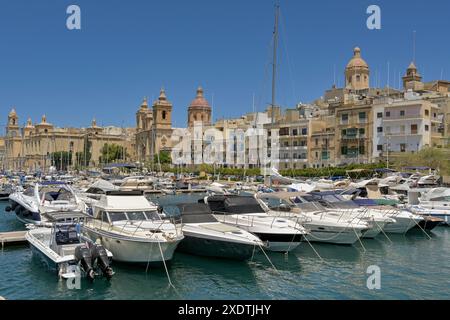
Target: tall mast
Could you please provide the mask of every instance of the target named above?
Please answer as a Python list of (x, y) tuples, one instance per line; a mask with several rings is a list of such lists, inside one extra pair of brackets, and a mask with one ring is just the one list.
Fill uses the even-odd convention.
[[(275, 6), (275, 24), (273, 38), (273, 58), (272, 81), (272, 92), (271, 115), (271, 131), (274, 127), (274, 110), (276, 102), (276, 83), (277, 61), (277, 57), (278, 35), (278, 29), (279, 9), (279, 5), (278, 2)], [(271, 165), (270, 172), (273, 165), (273, 152), (271, 152)], [(270, 176), (270, 187), (272, 187), (272, 179)], [(271, 136), (271, 141), (273, 138), (273, 136)]]

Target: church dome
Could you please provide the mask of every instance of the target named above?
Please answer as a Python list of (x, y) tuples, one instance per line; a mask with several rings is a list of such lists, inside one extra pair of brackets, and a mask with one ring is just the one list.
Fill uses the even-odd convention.
[(196, 97), (191, 103), (189, 107), (190, 109), (195, 108), (210, 108), (210, 106), (206, 99), (204, 97), (204, 92), (202, 88), (200, 87), (197, 89), (197, 93)]
[(368, 65), (365, 60), (361, 58), (361, 49), (358, 47), (357, 46), (354, 50), (354, 55), (353, 57), (350, 61), (347, 66), (347, 69), (351, 69), (360, 68), (368, 69), (369, 68)]

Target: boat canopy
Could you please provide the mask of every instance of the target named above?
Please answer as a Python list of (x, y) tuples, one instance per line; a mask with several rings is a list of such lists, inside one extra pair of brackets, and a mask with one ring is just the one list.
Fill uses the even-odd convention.
[(191, 203), (187, 204), (178, 204), (177, 206), (179, 209), (184, 223), (212, 223), (217, 222), (212, 213), (208, 205), (200, 203)]
[(221, 196), (216, 196), (208, 197), (208, 202), (210, 209), (214, 212), (228, 214), (237, 214), (256, 213), (260, 213), (264, 212), (263, 208), (255, 198), (251, 196)]

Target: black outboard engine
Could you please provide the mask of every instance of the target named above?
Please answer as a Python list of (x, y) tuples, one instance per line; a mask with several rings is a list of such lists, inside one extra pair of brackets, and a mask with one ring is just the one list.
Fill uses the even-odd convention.
[(83, 246), (80, 246), (76, 247), (75, 252), (75, 258), (80, 262), (82, 267), (86, 273), (89, 280), (93, 281), (95, 277), (95, 273), (93, 269), (93, 266), (92, 261), (93, 261), (90, 249), (86, 246), (81, 245)]
[(103, 274), (108, 280), (111, 279), (114, 273), (111, 267), (110, 268), (109, 259), (106, 250), (102, 245), (96, 244), (91, 247), (91, 253), (93, 261), (95, 261), (96, 265), (100, 268)]

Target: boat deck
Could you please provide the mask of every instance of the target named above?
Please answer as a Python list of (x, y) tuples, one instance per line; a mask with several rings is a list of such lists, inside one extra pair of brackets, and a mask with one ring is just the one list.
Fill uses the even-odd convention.
[(0, 241), (2, 249), (6, 246), (9, 245), (25, 244), (27, 241), (25, 237), (27, 231), (16, 231), (14, 232), (8, 232), (0, 233)]

